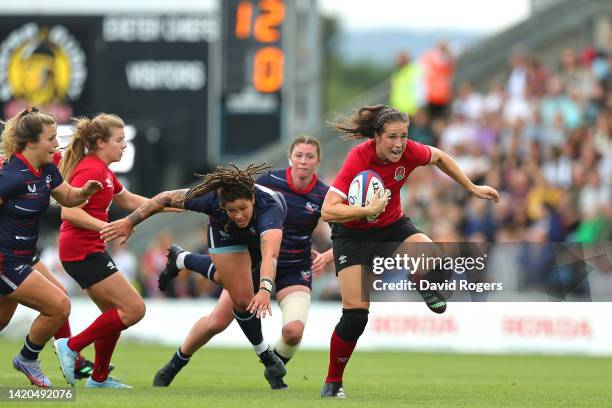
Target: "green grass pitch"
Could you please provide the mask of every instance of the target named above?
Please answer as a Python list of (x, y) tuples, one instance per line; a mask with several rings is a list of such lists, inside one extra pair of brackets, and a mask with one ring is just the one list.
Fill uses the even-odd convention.
[[(163, 408), (186, 407), (288, 407), (292, 408), (321, 406), (372, 407), (593, 407), (612, 406), (612, 358), (532, 356), (504, 356), (390, 352), (355, 352), (345, 374), (345, 388), (348, 398), (344, 400), (322, 400), (319, 393), (327, 368), (327, 352), (302, 351), (289, 363), (286, 381), (291, 389), (272, 392), (263, 378), (263, 367), (249, 350), (203, 348), (175, 380), (171, 387), (163, 389), (151, 387), (153, 375), (171, 356), (175, 349), (156, 345), (120, 342), (113, 359), (116, 368), (113, 374), (136, 388), (122, 391), (83, 389), (84, 381), (77, 382), (77, 403), (49, 403), (45, 406), (92, 407), (148, 407)], [(21, 387), (28, 385), (25, 377), (12, 368), (11, 360), (21, 347), (21, 343), (0, 338), (0, 386)], [(49, 343), (41, 355), (42, 367), (55, 386), (66, 387)], [(0, 402), (0, 406), (41, 406), (40, 403), (14, 403)], [(94, 350), (90, 347), (83, 352), (91, 359)]]

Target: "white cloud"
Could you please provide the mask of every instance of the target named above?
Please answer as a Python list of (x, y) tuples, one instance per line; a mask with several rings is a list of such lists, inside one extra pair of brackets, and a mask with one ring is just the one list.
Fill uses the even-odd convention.
[(529, 0), (423, 0), (419, 1), (411, 0), (319, 0), (319, 8), (326, 14), (334, 15), (340, 19), (342, 26), (348, 29), (370, 28), (374, 27), (428, 29), (462, 29), (493, 32), (506, 28), (526, 18), (529, 13)]

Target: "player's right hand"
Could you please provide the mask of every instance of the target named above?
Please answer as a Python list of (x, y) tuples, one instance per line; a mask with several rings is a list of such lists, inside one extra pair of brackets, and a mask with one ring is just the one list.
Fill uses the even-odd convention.
[(119, 238), (121, 238), (120, 243), (122, 246), (134, 232), (134, 227), (131, 222), (131, 221), (126, 218), (122, 218), (104, 226), (100, 232), (101, 239), (102, 239), (107, 243)]
[(256, 313), (256, 318), (264, 318), (268, 315), (272, 316), (271, 303), (271, 299), (270, 301), (271, 293), (265, 290), (261, 289), (255, 294), (247, 309), (251, 313)]

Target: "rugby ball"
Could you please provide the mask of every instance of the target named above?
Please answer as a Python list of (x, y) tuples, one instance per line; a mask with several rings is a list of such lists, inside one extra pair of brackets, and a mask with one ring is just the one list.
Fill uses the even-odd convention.
[[(385, 190), (385, 188), (380, 175), (373, 171), (369, 170), (365, 170), (356, 175), (350, 185), (347, 199), (349, 206), (363, 207), (367, 206), (375, 194), (382, 194)], [(367, 217), (368, 221), (372, 221), (376, 219), (378, 215)]]

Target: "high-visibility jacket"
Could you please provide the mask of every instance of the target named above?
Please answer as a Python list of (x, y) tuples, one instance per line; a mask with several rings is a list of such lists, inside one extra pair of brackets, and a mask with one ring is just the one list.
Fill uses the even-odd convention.
[(424, 78), (426, 98), (427, 102), (441, 105), (450, 103), (452, 99), (452, 85), (455, 67), (453, 59), (449, 56), (437, 49), (433, 49), (426, 52), (422, 58), (422, 64), (424, 72)]
[(414, 114), (422, 104), (423, 84), (422, 70), (420, 66), (414, 63), (404, 65), (391, 77), (390, 102), (391, 106), (400, 111), (408, 113), (410, 115)]

